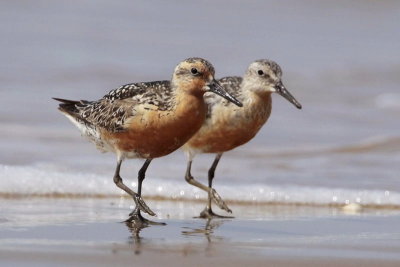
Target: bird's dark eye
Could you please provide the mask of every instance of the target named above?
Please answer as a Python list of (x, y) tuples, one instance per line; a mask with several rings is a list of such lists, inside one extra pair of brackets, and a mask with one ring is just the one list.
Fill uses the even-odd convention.
[(261, 70), (257, 70), (259, 71), (257, 72), (260, 76), (264, 74), (265, 73)]
[(192, 68), (191, 71), (191, 73), (195, 75), (196, 74), (198, 74), (198, 70), (196, 68)]

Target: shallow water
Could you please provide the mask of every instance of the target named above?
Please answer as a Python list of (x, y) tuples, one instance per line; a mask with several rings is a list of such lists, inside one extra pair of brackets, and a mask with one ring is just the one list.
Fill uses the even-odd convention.
[(398, 227), (400, 220), (399, 211), (372, 210), (347, 214), (341, 209), (325, 207), (287, 206), (266, 207), (262, 205), (258, 206), (234, 205), (237, 217), (233, 219), (221, 219), (205, 220), (192, 217), (202, 208), (202, 204), (172, 201), (153, 201), (149, 203), (157, 213), (157, 221), (167, 222), (167, 226), (155, 226), (139, 229), (130, 224), (121, 223), (126, 219), (128, 200), (124, 198), (78, 199), (19, 198), (21, 199), (3, 199), (0, 204), (0, 265), (9, 265), (24, 266), (28, 265), (53, 266), (56, 259), (58, 265), (69, 266), (110, 265), (109, 263), (121, 265), (124, 261), (147, 266), (176, 266), (176, 262), (189, 261), (187, 265), (206, 266), (208, 261), (219, 266), (243, 266), (243, 262), (256, 266), (264, 266), (266, 262), (287, 260), (290, 264), (272, 264), (276, 266), (297, 266), (305, 260), (313, 263), (300, 266), (309, 266), (319, 261), (339, 266), (397, 266), (399, 261), (400, 235)]
[[(224, 199), (266, 203), (335, 204), (358, 203), (368, 205), (392, 205), (400, 207), (400, 90), (400, 63), (398, 27), (400, 4), (395, 1), (368, 2), (364, 1), (338, 1), (327, 3), (312, 1), (273, 2), (251, 1), (245, 5), (240, 1), (197, 2), (183, 3), (178, 1), (167, 4), (161, 1), (122, 1), (115, 3), (104, 1), (82, 1), (80, 5), (42, 1), (33, 3), (27, 2), (2, 2), (0, 12), (3, 22), (0, 26), (1, 39), (0, 94), (0, 194), (54, 194), (121, 195), (112, 183), (116, 157), (110, 154), (100, 155), (56, 109), (57, 103), (51, 100), (52, 96), (75, 99), (97, 99), (113, 88), (129, 82), (168, 79), (175, 65), (185, 57), (200, 56), (209, 59), (217, 69), (217, 76), (241, 75), (251, 61), (260, 58), (269, 58), (277, 61), (284, 70), (284, 83), (303, 105), (301, 112), (277, 95), (273, 97), (274, 105), (271, 118), (255, 139), (248, 144), (224, 155), (217, 172), (215, 187)], [(204, 198), (206, 194), (187, 185), (183, 179), (186, 161), (182, 152), (178, 151), (160, 160), (153, 160), (143, 187), (145, 196), (172, 198)], [(202, 155), (195, 159), (193, 174), (205, 183), (206, 172), (213, 159), (213, 155)], [(123, 164), (122, 175), (131, 185), (142, 162), (138, 160)]]

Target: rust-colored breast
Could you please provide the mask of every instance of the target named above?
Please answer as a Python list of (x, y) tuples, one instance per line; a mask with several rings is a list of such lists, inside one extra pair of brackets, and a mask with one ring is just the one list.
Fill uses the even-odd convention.
[(254, 137), (269, 118), (271, 111), (271, 98), (269, 94), (268, 97), (261, 98), (257, 97), (246, 103), (245, 101), (243, 108), (237, 108), (232, 105), (219, 105), (213, 108), (211, 117), (206, 120), (202, 127), (188, 142), (185, 146), (187, 148), (195, 149), (205, 153), (218, 153), (228, 151), (246, 143)]
[(113, 133), (103, 131), (101, 137), (104, 140), (117, 151), (134, 153), (137, 157), (146, 158), (154, 158), (166, 155), (174, 151), (180, 147), (192, 137), (198, 130), (204, 121), (206, 109), (204, 101), (202, 97), (190, 95), (180, 98), (175, 109), (167, 111), (152, 110), (140, 109), (140, 107), (135, 107), (137, 114), (126, 122), (125, 126), (128, 130), (123, 132)]

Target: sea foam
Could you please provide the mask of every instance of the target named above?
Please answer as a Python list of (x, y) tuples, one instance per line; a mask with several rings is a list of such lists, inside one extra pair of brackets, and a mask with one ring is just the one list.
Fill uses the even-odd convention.
[[(264, 204), (327, 205), (344, 205), (354, 203), (364, 206), (370, 206), (383, 207), (388, 206), (400, 208), (400, 192), (381, 190), (372, 190), (335, 188), (306, 186), (286, 184), (282, 185), (272, 185), (257, 183), (250, 184), (243, 182), (234, 181), (229, 183), (218, 182), (216, 189), (225, 201)], [(126, 194), (115, 186), (111, 177), (79, 172), (64, 172), (33, 166), (22, 166), (0, 165), (0, 194), (4, 196), (83, 196), (91, 197), (106, 196), (120, 196)], [(162, 179), (155, 177), (149, 177), (144, 181), (143, 192), (143, 198), (181, 199), (194, 200), (206, 198), (206, 193), (195, 187), (191, 186), (184, 181)], [(128, 186), (135, 188), (138, 184), (130, 182)]]

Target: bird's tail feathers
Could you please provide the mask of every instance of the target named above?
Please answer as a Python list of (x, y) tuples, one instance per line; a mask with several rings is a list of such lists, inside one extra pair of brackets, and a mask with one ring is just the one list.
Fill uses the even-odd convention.
[(77, 106), (82, 105), (89, 103), (89, 101), (83, 100), (78, 101), (74, 100), (63, 99), (59, 98), (52, 98), (55, 100), (61, 102), (58, 109), (62, 112), (69, 113), (67, 114), (73, 115), (77, 113), (78, 113), (78, 111)]

